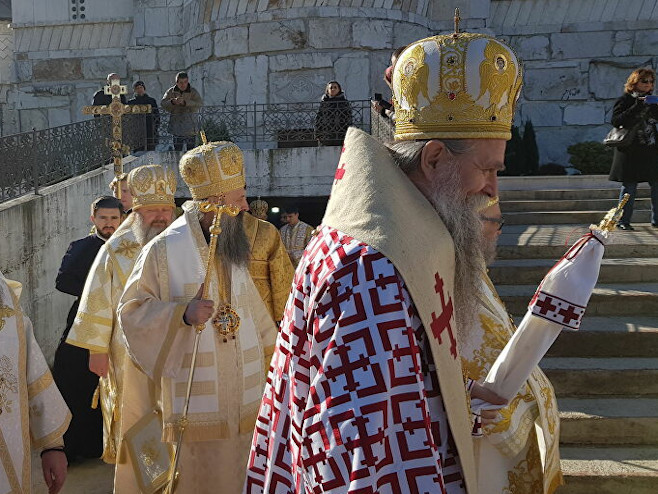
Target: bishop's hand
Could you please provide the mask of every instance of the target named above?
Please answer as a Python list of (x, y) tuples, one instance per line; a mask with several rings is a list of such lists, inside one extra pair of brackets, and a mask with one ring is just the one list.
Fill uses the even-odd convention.
[(42, 468), (45, 481), (48, 487), (49, 494), (57, 494), (61, 489), (65, 481), (67, 474), (67, 461), (65, 453), (63, 451), (55, 450), (49, 450), (42, 453)]
[(183, 316), (183, 319), (186, 324), (194, 326), (203, 325), (211, 318), (214, 311), (214, 302), (211, 300), (203, 299), (203, 293), (204, 285), (202, 284), (194, 298), (189, 302)]
[(106, 377), (108, 372), (109, 362), (109, 358), (107, 353), (98, 353), (96, 354), (90, 353), (89, 358), (89, 370), (94, 373), (100, 377)]
[[(475, 381), (471, 389), (471, 399), (481, 399), (493, 405), (507, 405), (507, 400), (499, 396), (492, 391), (482, 386), (479, 382)], [(482, 425), (487, 425), (494, 422), (498, 413), (498, 409), (482, 409), (480, 413)]]

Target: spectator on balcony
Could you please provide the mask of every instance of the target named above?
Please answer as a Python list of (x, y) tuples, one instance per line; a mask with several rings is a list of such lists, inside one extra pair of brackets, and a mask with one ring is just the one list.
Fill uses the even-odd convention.
[(352, 114), (350, 104), (346, 98), (338, 81), (330, 81), (326, 86), (315, 121), (315, 128), (316, 138), (321, 145), (332, 146), (336, 146), (341, 145), (348, 128), (352, 125)]
[[(145, 83), (142, 81), (136, 81), (133, 85), (134, 93), (134, 97), (126, 103), (130, 105), (150, 105), (152, 109), (151, 114), (145, 115), (146, 123), (146, 150), (150, 151), (154, 150), (158, 142), (159, 112), (157, 103), (155, 99), (149, 96), (146, 92)], [(135, 151), (143, 150), (143, 148), (139, 149)]]
[(198, 91), (189, 84), (189, 78), (187, 72), (179, 72), (176, 76), (176, 84), (165, 92), (161, 102), (161, 107), (165, 110), (170, 113), (168, 129), (174, 138), (174, 150), (181, 151), (185, 143), (189, 151), (195, 146), (196, 134), (198, 130), (198, 113), (203, 103), (202, 99)]
[[(109, 94), (105, 94), (105, 86), (94, 93), (92, 103), (92, 105), (96, 106), (109, 105), (112, 101), (112, 96)], [(116, 73), (109, 73), (106, 79), (106, 86), (111, 86), (113, 80), (119, 80), (120, 76)], [(126, 104), (126, 100), (125, 95), (121, 94), (120, 97), (122, 103)], [(94, 115), (94, 118), (100, 117), (102, 115)]]

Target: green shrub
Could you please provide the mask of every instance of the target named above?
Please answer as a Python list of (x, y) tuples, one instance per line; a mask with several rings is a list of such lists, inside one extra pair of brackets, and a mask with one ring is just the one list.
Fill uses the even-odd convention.
[(505, 153), (505, 163), (506, 169), (503, 175), (512, 176), (533, 175), (537, 174), (539, 162), (539, 155), (534, 128), (531, 121), (527, 120), (524, 125), (523, 133), (522, 135), (518, 126), (513, 126), (511, 130), (512, 135), (511, 139), (507, 142)]
[(570, 146), (566, 149), (570, 155), (569, 162), (584, 174), (609, 174), (612, 162), (613, 150), (600, 142), (592, 141), (585, 141)]

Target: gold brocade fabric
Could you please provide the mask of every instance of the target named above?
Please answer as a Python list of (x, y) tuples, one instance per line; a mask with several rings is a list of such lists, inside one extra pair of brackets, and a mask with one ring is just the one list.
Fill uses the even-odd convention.
[(257, 219), (249, 214), (243, 214), (245, 230), (251, 245), (251, 258), (249, 266), (249, 271), (254, 282), (274, 321), (280, 321), (286, 304), (294, 274), (294, 269), (281, 239), (279, 232), (271, 223)]
[[(484, 437), (474, 437), (480, 470), (481, 491), (493, 494), (548, 494), (560, 483), (559, 458), (557, 453), (559, 429), (556, 402), (553, 389), (547, 378), (539, 369), (535, 369), (531, 377), (520, 392), (513, 398), (507, 406), (499, 410), (496, 422), (483, 427)], [(484, 380), (494, 362), (516, 329), (488, 276), (483, 273), (479, 312), (479, 325), (475, 328), (462, 348), (462, 365), (467, 376), (480, 382)], [(542, 439), (537, 438), (536, 427), (542, 428)]]
[(280, 231), (283, 243), (289, 255), (293, 265), (296, 268), (302, 257), (305, 248), (312, 238), (313, 227), (299, 220), (298, 223), (293, 226), (289, 224), (282, 227)]
[(122, 331), (116, 317), (116, 310), (127, 279), (142, 247), (137, 241), (132, 228), (134, 214), (122, 223), (115, 233), (101, 248), (89, 272), (81, 298), (77, 315), (67, 339), (67, 343), (89, 350), (93, 353), (105, 353), (109, 355), (111, 369), (108, 376), (99, 380), (100, 403), (103, 413), (104, 449), (102, 459), (109, 463), (115, 463), (120, 441), (119, 425), (121, 418), (120, 407), (124, 386), (124, 372), (127, 367), (134, 365), (127, 355)]

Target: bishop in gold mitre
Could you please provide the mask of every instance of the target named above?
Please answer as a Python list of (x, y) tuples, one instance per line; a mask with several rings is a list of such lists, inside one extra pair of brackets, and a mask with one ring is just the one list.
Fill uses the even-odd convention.
[(116, 313), (120, 298), (138, 255), (143, 247), (173, 222), (175, 205), (174, 196), (177, 184), (177, 177), (173, 170), (167, 170), (156, 163), (134, 168), (127, 175), (127, 187), (131, 198), (130, 213), (128, 217), (102, 247), (96, 257), (87, 278), (76, 317), (66, 343), (90, 350), (89, 369), (100, 376), (95, 406), (101, 406), (103, 414), (103, 461), (116, 464), (117, 475), (116, 492), (130, 492), (123, 477), (134, 478), (133, 467), (122, 441), (125, 432), (134, 421), (135, 408), (140, 411), (141, 398), (149, 389), (148, 378), (135, 366), (127, 355), (124, 335), (117, 318)]
[[(504, 167), (504, 154), (522, 82), (521, 64), (508, 44), (485, 34), (455, 32), (413, 42), (399, 55), (392, 78), (396, 120), (394, 142), (383, 143), (357, 129), (349, 128), (324, 217), (298, 266), (254, 432), (244, 493), (441, 492), (451, 494), (490, 494), (542, 492), (553, 489), (553, 466), (533, 465), (532, 474), (544, 478), (517, 491), (515, 461), (499, 462), (495, 446), (481, 453), (473, 433), (476, 423), (470, 405), (472, 398), (498, 405), (506, 403), (477, 382), (481, 375), (470, 376), (462, 365), (472, 340), (481, 336), (479, 301), (496, 302), (495, 294), (484, 286), (482, 273), (486, 255), (481, 210), (498, 192), (497, 172)], [(531, 444), (533, 453), (552, 443), (529, 432), (544, 423), (538, 421), (516, 436), (523, 444), (511, 454), (525, 454), (524, 446)], [(476, 421), (487, 427), (502, 423), (497, 411), (488, 410)], [(494, 471), (482, 467), (491, 459)]]
[[(157, 384), (156, 400), (161, 406), (162, 425), (154, 439), (152, 420), (130, 432), (129, 449), (135, 457), (148, 459), (141, 468), (145, 480), (163, 455), (157, 452), (153, 440), (175, 443), (186, 392), (196, 326), (202, 326), (185, 433), (179, 454), (180, 460), (177, 493), (238, 493), (242, 486), (252, 433), (277, 333), (275, 322), (281, 319), (294, 272), (276, 227), (245, 213), (248, 209), (243, 154), (237, 146), (228, 142), (210, 142), (187, 152), (180, 160), (180, 173), (193, 199), (183, 205), (184, 213), (161, 235), (143, 249), (128, 280), (118, 311), (131, 357)], [(201, 203), (237, 206), (242, 212), (235, 217), (222, 215), (215, 257), (211, 263), (206, 299), (200, 300), (209, 248), (209, 229), (215, 213), (202, 212)], [(228, 312), (240, 319), (239, 329), (227, 335), (222, 317)], [(161, 469), (157, 469), (152, 482), (159, 485)]]

